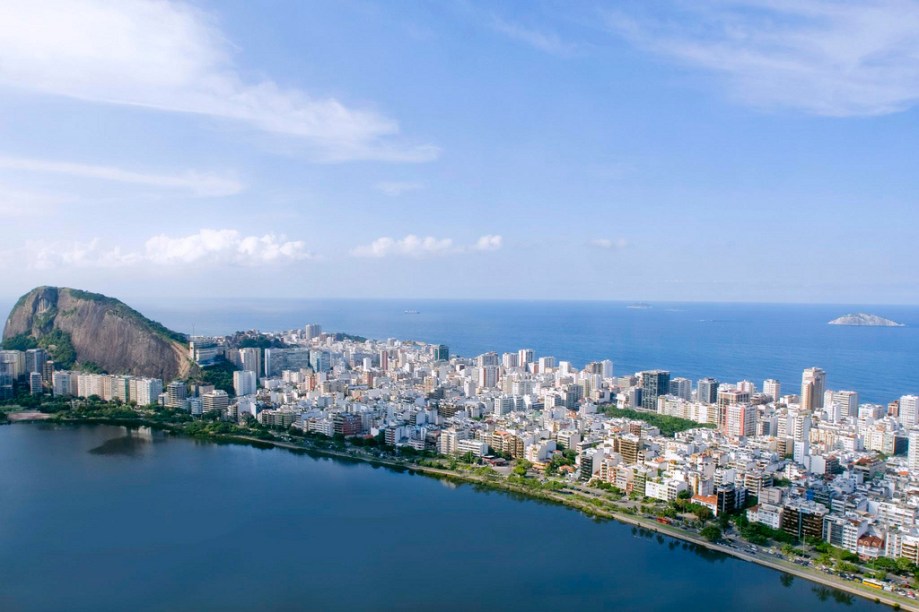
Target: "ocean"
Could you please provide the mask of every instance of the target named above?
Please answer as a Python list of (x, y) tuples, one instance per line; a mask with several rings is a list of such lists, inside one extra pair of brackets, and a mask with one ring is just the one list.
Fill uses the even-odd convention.
[[(177, 331), (222, 335), (245, 329), (272, 331), (296, 328), (311, 322), (320, 323), (325, 331), (338, 331), (374, 338), (396, 338), (446, 344), (453, 354), (472, 356), (491, 350), (501, 353), (531, 347), (539, 355), (551, 355), (580, 367), (593, 360), (612, 359), (617, 375), (648, 369), (665, 369), (694, 381), (709, 375), (727, 383), (752, 379), (760, 389), (764, 378), (780, 379), (784, 393), (798, 393), (803, 369), (816, 366), (827, 371), (827, 389), (859, 391), (861, 402), (886, 403), (905, 394), (919, 394), (919, 306), (793, 305), (725, 303), (655, 303), (646, 309), (634, 309), (624, 302), (532, 301), (210, 299), (190, 301), (143, 301), (131, 304), (143, 313)], [(899, 328), (830, 326), (826, 323), (839, 316), (857, 312), (875, 313), (907, 325)]]

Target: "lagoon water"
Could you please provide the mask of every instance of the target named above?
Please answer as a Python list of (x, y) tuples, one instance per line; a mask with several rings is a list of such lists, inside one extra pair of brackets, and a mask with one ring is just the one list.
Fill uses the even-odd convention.
[[(447, 344), (454, 354), (472, 356), (491, 350), (502, 352), (530, 347), (539, 355), (553, 355), (579, 367), (592, 360), (612, 359), (618, 375), (659, 367), (693, 380), (709, 375), (730, 383), (749, 378), (760, 388), (765, 378), (780, 379), (785, 393), (799, 393), (802, 369), (818, 365), (828, 372), (828, 388), (859, 391), (862, 402), (887, 403), (905, 394), (919, 394), (919, 307), (907, 306), (655, 303), (648, 309), (630, 309), (622, 302), (403, 300), (312, 300), (238, 299), (135, 303), (142, 312), (176, 330), (204, 334), (226, 334), (245, 329), (272, 331), (296, 328), (310, 322), (320, 323), (325, 330), (345, 332), (373, 338), (395, 338)], [(827, 321), (855, 311), (878, 314), (908, 325), (898, 328), (830, 326)]]
[(5, 610), (356, 610), (561, 610), (565, 609), (698, 610), (741, 608), (749, 612), (794, 609), (881, 610), (880, 605), (745, 562), (610, 521), (598, 522), (567, 508), (381, 468), (278, 450), (206, 443), (121, 427), (20, 424), (0, 427), (0, 609)]

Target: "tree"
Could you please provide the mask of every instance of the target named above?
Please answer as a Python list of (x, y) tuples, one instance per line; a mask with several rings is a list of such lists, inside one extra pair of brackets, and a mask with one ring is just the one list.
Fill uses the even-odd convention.
[(722, 537), (722, 532), (721, 528), (715, 525), (709, 525), (700, 530), (700, 535), (710, 542), (718, 542)]

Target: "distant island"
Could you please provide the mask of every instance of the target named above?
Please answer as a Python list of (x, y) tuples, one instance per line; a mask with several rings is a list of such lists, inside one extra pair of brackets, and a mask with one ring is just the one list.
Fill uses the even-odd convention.
[(855, 313), (842, 316), (829, 322), (830, 325), (853, 326), (866, 326), (889, 327), (902, 327), (906, 325), (875, 315), (863, 313)]
[(639, 303), (634, 303), (627, 306), (627, 308), (632, 309), (649, 309), (653, 307), (649, 304), (644, 302), (637, 302)]

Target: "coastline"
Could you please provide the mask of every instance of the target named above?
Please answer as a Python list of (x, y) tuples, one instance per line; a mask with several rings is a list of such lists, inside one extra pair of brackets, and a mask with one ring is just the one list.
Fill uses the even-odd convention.
[(149, 427), (183, 437), (211, 442), (247, 445), (265, 449), (276, 448), (302, 454), (308, 454), (366, 463), (405, 472), (507, 492), (568, 507), (590, 517), (611, 520), (666, 536), (765, 567), (895, 608), (919, 611), (919, 603), (882, 590), (874, 589), (852, 581), (846, 581), (787, 561), (749, 554), (739, 549), (712, 542), (687, 531), (640, 516), (613, 511), (590, 504), (583, 497), (549, 490), (535, 490), (510, 483), (501, 477), (491, 478), (468, 472), (450, 470), (341, 450), (302, 445), (275, 439), (269, 440), (238, 434), (221, 434), (202, 437), (190, 436), (171, 424), (152, 421), (142, 417), (121, 419), (106, 417), (62, 418), (42, 413), (19, 413), (20, 418), (12, 419), (10, 423), (48, 422), (62, 424), (83, 424), (134, 427)]

